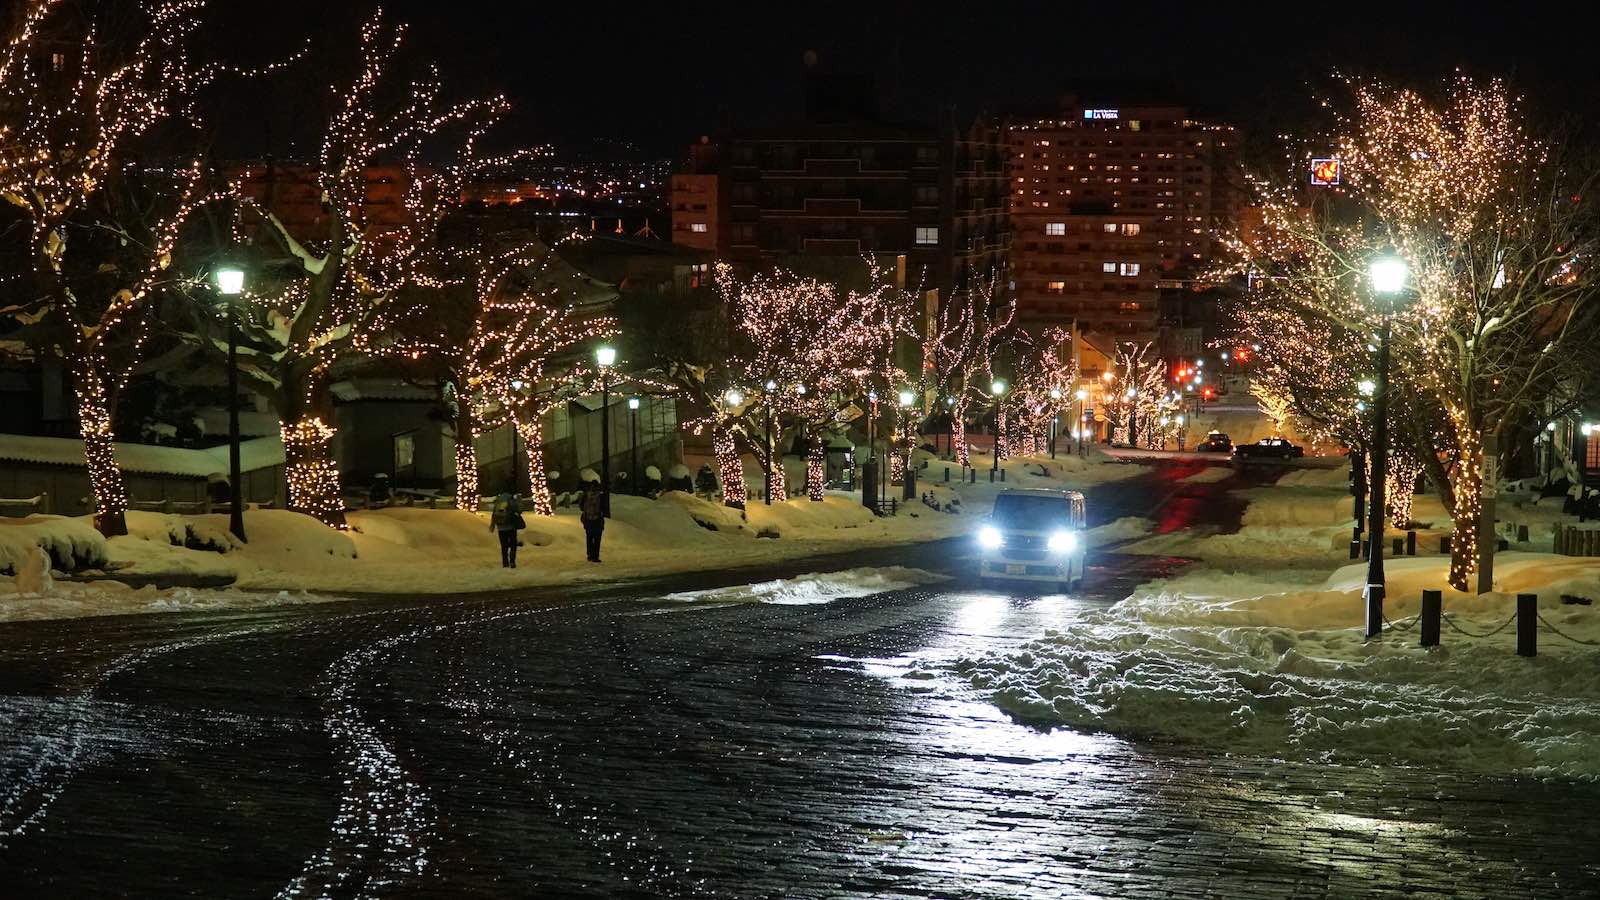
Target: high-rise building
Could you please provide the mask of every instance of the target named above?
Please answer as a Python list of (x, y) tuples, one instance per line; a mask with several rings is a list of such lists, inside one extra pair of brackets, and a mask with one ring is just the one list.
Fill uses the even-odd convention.
[(1160, 314), (1158, 299), (1163, 285), (1202, 270), (1214, 255), (1214, 234), (1235, 216), (1233, 128), (1196, 121), (1178, 106), (1087, 106), (1068, 96), (1058, 117), (1011, 123), (1009, 133), (1012, 230), (1011, 270), (1020, 323), (1034, 328), (1078, 322), (1080, 329), (1142, 339), (1155, 338)]
[(736, 262), (780, 262), (795, 257), (904, 256), (907, 283), (946, 298), (975, 279), (1003, 273), (1009, 237), (1004, 131), (994, 122), (980, 121), (968, 127), (922, 128), (859, 122), (806, 123), (784, 128), (742, 131), (703, 139), (691, 148), (689, 164), (672, 178), (673, 241)]

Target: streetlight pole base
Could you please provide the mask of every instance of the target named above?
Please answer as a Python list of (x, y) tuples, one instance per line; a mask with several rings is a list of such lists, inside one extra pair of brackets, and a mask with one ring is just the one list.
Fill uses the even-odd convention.
[(1383, 583), (1372, 584), (1366, 584), (1364, 595), (1365, 603), (1365, 637), (1369, 639), (1381, 634), (1384, 618), (1383, 608), (1386, 589)]

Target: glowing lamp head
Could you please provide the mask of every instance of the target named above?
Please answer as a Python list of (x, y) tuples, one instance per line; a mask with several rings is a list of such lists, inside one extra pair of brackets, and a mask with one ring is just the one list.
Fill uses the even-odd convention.
[(1003, 394), (1006, 389), (1006, 383), (1002, 380), (997, 379), (992, 382), (991, 387), (991, 393), (998, 396)]
[(1557, 426), (1556, 422), (1553, 421), (1546, 424), (1546, 432), (1552, 432), (1556, 431)]
[(228, 266), (217, 270), (215, 276), (218, 292), (226, 296), (235, 296), (243, 293), (245, 278), (245, 274), (242, 269), (234, 266)]
[(807, 390), (805, 384), (801, 383), (796, 385), (795, 389), (797, 394), (802, 396), (806, 394)]
[(736, 406), (742, 403), (744, 399), (743, 394), (736, 389), (730, 389), (725, 394), (725, 399), (728, 405), (732, 406)]
[(898, 399), (902, 407), (909, 407), (915, 402), (915, 395), (913, 391), (909, 390), (901, 390), (898, 395)]
[(775, 391), (777, 387), (777, 383), (773, 380), (768, 379), (770, 380), (766, 381), (764, 387), (769, 392)]
[(1003, 537), (1000, 531), (993, 526), (984, 526), (978, 532), (977, 539), (980, 547), (991, 550), (1000, 548), (1003, 543)]
[(602, 345), (596, 349), (595, 356), (597, 363), (602, 367), (608, 367), (614, 364), (616, 359), (616, 349), (608, 345)]
[(1053, 388), (1049, 391), (1049, 395), (1052, 400), (1060, 400), (1062, 396), (1061, 390)]
[(640, 406), (640, 398), (636, 397), (629, 397), (627, 401), (627, 407), (631, 410), (638, 410)]
[(1376, 387), (1375, 382), (1369, 379), (1359, 381), (1358, 388), (1359, 392), (1364, 396), (1370, 396), (1374, 395)]
[(1409, 268), (1404, 260), (1396, 256), (1384, 256), (1373, 260), (1369, 266), (1369, 278), (1374, 292), (1380, 295), (1393, 295), (1399, 293), (1404, 287), (1409, 276)]
[(1583, 423), (1580, 430), (1583, 435), (1587, 437), (1597, 428), (1593, 423)]
[(1080, 401), (1086, 400), (1088, 396), (1088, 390), (1079, 388), (1076, 392), (1075, 397)]

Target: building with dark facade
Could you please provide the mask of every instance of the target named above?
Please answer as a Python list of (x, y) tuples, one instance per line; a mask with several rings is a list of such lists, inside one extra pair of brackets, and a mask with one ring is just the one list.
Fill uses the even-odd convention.
[(1057, 117), (1013, 122), (1008, 130), (1013, 238), (1010, 262), (1021, 323), (1035, 328), (1077, 321), (1083, 329), (1142, 339), (1155, 337), (1160, 315), (1161, 284), (1202, 270), (1214, 255), (1214, 234), (1236, 215), (1235, 136), (1232, 127), (1195, 121), (1182, 106), (1087, 106), (1069, 96)]
[(904, 256), (907, 284), (947, 297), (973, 280), (1003, 273), (1010, 233), (1003, 130), (994, 122), (980, 121), (966, 127), (904, 127), (857, 121), (808, 123), (782, 128), (739, 131), (703, 138), (691, 148), (687, 165), (672, 177), (672, 240), (736, 263), (780, 262), (793, 257)]

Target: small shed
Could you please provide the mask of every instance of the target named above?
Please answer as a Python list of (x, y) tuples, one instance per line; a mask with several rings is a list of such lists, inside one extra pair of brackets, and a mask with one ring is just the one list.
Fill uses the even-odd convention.
[[(23, 516), (35, 512), (72, 516), (90, 514), (94, 507), (81, 439), (0, 434), (0, 513)], [(132, 508), (186, 512), (209, 511), (215, 482), (226, 482), (229, 469), (229, 446), (193, 449), (116, 442), (115, 456), (124, 474)], [(242, 494), (246, 502), (281, 507), (285, 503), (283, 446), (278, 436), (241, 441)]]

